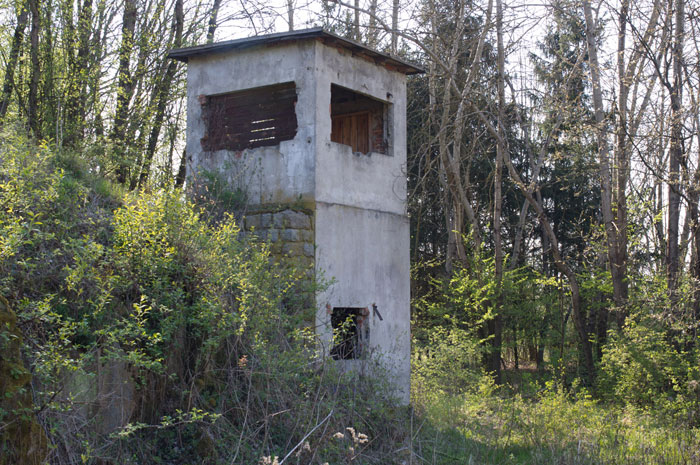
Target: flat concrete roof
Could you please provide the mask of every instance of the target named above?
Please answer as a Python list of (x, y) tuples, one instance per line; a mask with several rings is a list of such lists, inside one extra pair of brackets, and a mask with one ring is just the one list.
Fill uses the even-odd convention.
[(314, 28), (251, 37), (171, 50), (168, 54), (168, 57), (179, 61), (186, 62), (192, 57), (221, 53), (245, 49), (263, 45), (272, 46), (283, 43), (305, 40), (318, 40), (328, 46), (341, 48), (352, 53), (353, 56), (358, 56), (376, 64), (409, 75), (424, 73), (424, 69), (420, 67), (389, 55), (369, 48), (359, 43), (342, 37), (318, 27)]

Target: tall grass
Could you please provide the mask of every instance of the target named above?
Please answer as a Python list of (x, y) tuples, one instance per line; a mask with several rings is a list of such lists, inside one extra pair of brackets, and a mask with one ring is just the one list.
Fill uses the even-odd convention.
[(596, 464), (681, 465), (700, 464), (700, 429), (675, 423), (650, 411), (627, 406), (612, 405), (595, 400), (583, 389), (571, 388), (567, 390), (553, 382), (546, 383), (534, 395), (526, 396), (496, 387), (485, 378), (482, 382), (463, 393), (437, 396), (430, 392), (421, 391), (418, 383), (412, 394), (417, 417), (421, 420), (420, 433), (415, 435), (413, 443), (415, 463), (434, 464), (592, 465)]

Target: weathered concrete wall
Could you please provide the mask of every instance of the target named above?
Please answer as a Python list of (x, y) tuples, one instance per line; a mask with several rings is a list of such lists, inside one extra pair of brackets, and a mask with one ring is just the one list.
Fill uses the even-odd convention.
[[(408, 403), (410, 384), (410, 278), (409, 225), (406, 201), (406, 114), (405, 76), (318, 43), (316, 57), (316, 91), (317, 125), (315, 185), (316, 213), (316, 269), (326, 277), (335, 279), (335, 283), (326, 293), (318, 296), (317, 326), (322, 340), (330, 347), (332, 335), (327, 307), (366, 307), (370, 309), (369, 324), (369, 343), (372, 354), (384, 363), (403, 401)], [(329, 112), (331, 83), (339, 85), (388, 103), (387, 127), (389, 147), (386, 154), (354, 155), (349, 146), (330, 142), (331, 122)], [(371, 309), (374, 302), (383, 320)]]
[[(406, 116), (405, 75), (373, 64), (363, 59), (343, 54), (337, 49), (316, 43), (316, 103), (317, 113), (316, 141), (315, 200), (324, 202), (355, 206), (406, 215)], [(337, 84), (389, 104), (388, 119), (388, 138), (389, 146), (386, 155), (375, 153), (365, 156), (354, 156), (349, 147), (330, 141), (331, 121), (329, 113), (331, 84)]]
[[(410, 376), (410, 318), (409, 245), (408, 220), (405, 216), (318, 202), (316, 212), (316, 268), (324, 272), (325, 276), (334, 278), (337, 283), (317, 298), (317, 325), (321, 339), (326, 342), (326, 351), (330, 345), (332, 334), (327, 307), (365, 307), (370, 310), (369, 323), (369, 345), (373, 356), (378, 356), (386, 365), (402, 399), (408, 403)], [(376, 305), (378, 313), (374, 313), (372, 303)]]
[[(315, 48), (313, 42), (281, 45), (274, 48), (254, 48), (233, 53), (215, 54), (191, 58), (188, 64), (187, 137), (188, 171), (191, 183), (197, 181), (197, 172), (203, 169), (218, 172), (226, 175), (230, 184), (245, 191), (251, 204), (281, 203), (312, 199), (314, 195), (314, 161), (313, 145), (315, 138), (315, 90), (310, 67), (314, 60)], [(296, 106), (298, 126), (295, 138), (274, 147), (263, 147), (236, 152), (222, 150), (214, 152), (203, 152), (200, 140), (206, 134), (199, 95), (214, 95), (280, 83), (296, 82), (298, 99)]]

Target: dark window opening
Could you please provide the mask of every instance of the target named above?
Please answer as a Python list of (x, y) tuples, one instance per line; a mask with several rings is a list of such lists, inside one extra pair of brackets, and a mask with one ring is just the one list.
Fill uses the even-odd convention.
[(348, 360), (361, 358), (362, 352), (362, 330), (363, 323), (368, 313), (367, 309), (363, 308), (339, 307), (334, 307), (331, 316), (331, 321), (333, 332), (333, 345), (330, 353), (333, 359), (338, 360)]
[(296, 86), (294, 82), (290, 82), (229, 93), (204, 97), (202, 104), (202, 115), (206, 130), (205, 135), (201, 140), (203, 150), (208, 151), (225, 150), (238, 151), (250, 148), (278, 145), (281, 141), (294, 139), (297, 131), (297, 121), (295, 106), (297, 101)]
[(385, 103), (334, 84), (331, 84), (331, 141), (350, 146), (353, 152), (367, 153), (374, 152), (386, 154), (388, 146), (388, 134), (386, 120), (388, 109)]

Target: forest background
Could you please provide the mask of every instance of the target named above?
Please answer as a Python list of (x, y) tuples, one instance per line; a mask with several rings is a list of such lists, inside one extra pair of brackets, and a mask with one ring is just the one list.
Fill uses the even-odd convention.
[[(380, 463), (699, 463), (700, 381), (700, 210), (700, 8), (690, 0), (600, 1), (554, 0), (535, 5), (497, 0), (389, 0), (242, 2), (183, 0), (3, 0), (0, 31), (0, 288), (3, 310), (0, 422), (5, 463)], [(308, 363), (314, 335), (303, 329), (316, 286), (294, 264), (271, 265), (267, 243), (241, 238), (236, 223), (245, 210), (245, 196), (211, 172), (207, 191), (184, 197), (185, 66), (166, 57), (169, 49), (243, 36), (318, 26), (425, 67), (427, 73), (408, 79), (408, 177), (411, 230), (413, 342), (413, 409), (395, 408), (381, 380), (348, 380), (321, 362)], [(116, 378), (131, 380), (116, 396), (130, 405), (114, 415)]]

